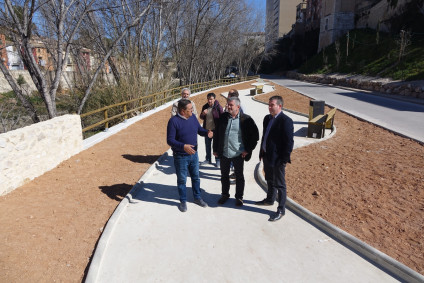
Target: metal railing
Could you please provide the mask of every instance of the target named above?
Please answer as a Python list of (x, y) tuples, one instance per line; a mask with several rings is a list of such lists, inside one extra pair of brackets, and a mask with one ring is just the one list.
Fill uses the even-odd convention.
[[(251, 77), (237, 78), (228, 78), (182, 86), (162, 91), (138, 98), (133, 99), (119, 103), (103, 107), (80, 115), (83, 126), (82, 133), (86, 132), (90, 130), (95, 129), (99, 131), (108, 129), (111, 121), (119, 119), (127, 120), (129, 115), (133, 113), (141, 113), (147, 110), (153, 109), (177, 98), (181, 96), (181, 90), (184, 88), (189, 88), (193, 94), (194, 93), (206, 90), (212, 88), (255, 79), (259, 78), (259, 76), (249, 76)], [(87, 121), (86, 117), (96, 118), (93, 116), (99, 116), (103, 118), (102, 120), (93, 122), (91, 118)]]

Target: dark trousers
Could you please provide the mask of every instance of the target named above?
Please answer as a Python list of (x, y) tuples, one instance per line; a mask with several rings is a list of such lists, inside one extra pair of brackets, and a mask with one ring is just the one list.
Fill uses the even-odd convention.
[(210, 138), (207, 136), (205, 136), (205, 145), (206, 153), (206, 157), (205, 159), (210, 162), (212, 161), (211, 146), (212, 148), (212, 138)]
[(278, 203), (278, 207), (277, 211), (285, 213), (286, 191), (287, 191), (285, 177), (285, 171), (286, 163), (279, 161), (275, 164), (270, 164), (265, 156), (263, 159), (265, 175), (265, 180), (266, 178), (268, 188), (266, 201), (273, 203), (277, 198)]
[(234, 170), (236, 178), (236, 190), (235, 199), (243, 199), (245, 181), (243, 172), (244, 168), (244, 160), (241, 155), (233, 158), (227, 158), (224, 156), (222, 156), (220, 165), (221, 173), (222, 195), (225, 196), (230, 196), (229, 192), (230, 188), (230, 178), (229, 180), (230, 167), (231, 161), (234, 166)]

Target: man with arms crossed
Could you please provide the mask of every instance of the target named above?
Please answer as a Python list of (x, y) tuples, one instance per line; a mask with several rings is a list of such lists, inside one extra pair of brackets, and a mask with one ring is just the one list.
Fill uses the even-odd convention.
[(263, 135), (261, 145), (259, 158), (263, 160), (265, 174), (265, 178), (267, 182), (268, 189), (266, 199), (254, 203), (257, 205), (273, 205), (278, 193), (278, 205), (277, 212), (270, 216), (269, 221), (276, 221), (282, 218), (285, 214), (286, 191), (285, 172), (286, 164), (291, 162), (290, 157), (294, 145), (293, 134), (294, 129), (292, 119), (282, 113), (283, 101), (282, 96), (274, 96), (269, 99), (268, 109), (270, 114), (265, 116), (263, 122)]
[(193, 194), (195, 203), (203, 207), (207, 207), (207, 204), (201, 199), (199, 169), (199, 162), (197, 150), (197, 135), (213, 137), (213, 133), (202, 128), (195, 115), (192, 115), (193, 106), (190, 100), (186, 99), (181, 99), (178, 104), (178, 114), (172, 117), (169, 121), (167, 127), (167, 142), (172, 148), (174, 159), (174, 164), (177, 176), (177, 185), (180, 198), (180, 203), (179, 208), (181, 212), (187, 211), (186, 182), (188, 172), (191, 177)]

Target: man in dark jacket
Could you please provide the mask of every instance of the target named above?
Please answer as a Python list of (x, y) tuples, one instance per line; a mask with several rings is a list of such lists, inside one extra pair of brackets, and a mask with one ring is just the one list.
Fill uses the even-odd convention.
[(213, 142), (214, 155), (219, 157), (221, 161), (221, 173), (222, 195), (218, 202), (220, 204), (224, 204), (230, 197), (229, 191), (230, 185), (229, 175), (231, 162), (233, 162), (236, 178), (236, 192), (235, 197), (237, 206), (242, 206), (245, 182), (243, 171), (244, 165), (244, 160), (249, 161), (251, 157), (252, 152), (256, 146), (259, 139), (259, 131), (254, 121), (249, 115), (240, 113), (240, 100), (236, 97), (232, 97), (227, 100), (228, 111), (222, 114), (218, 122), (214, 135), (214, 144)]
[(283, 100), (281, 96), (274, 96), (269, 99), (269, 115), (264, 117), (263, 126), (263, 133), (259, 158), (263, 160), (266, 181), (268, 187), (267, 196), (264, 200), (256, 202), (256, 205), (273, 205), (278, 193), (278, 205), (277, 212), (270, 216), (269, 221), (276, 221), (282, 218), (285, 213), (286, 192), (285, 171), (286, 164), (291, 162), (290, 157), (294, 145), (293, 134), (293, 120), (282, 112)]
[[(213, 93), (207, 93), (207, 104), (203, 105), (200, 117), (203, 121), (203, 128), (214, 132), (218, 121), (220, 116), (223, 112), (223, 109), (219, 103), (216, 99), (216, 95)], [(202, 165), (207, 164), (211, 164), (212, 159), (211, 156), (211, 151), (212, 139), (205, 135), (206, 159), (201, 163)], [(220, 168), (220, 161), (218, 157), (216, 157), (216, 167)]]

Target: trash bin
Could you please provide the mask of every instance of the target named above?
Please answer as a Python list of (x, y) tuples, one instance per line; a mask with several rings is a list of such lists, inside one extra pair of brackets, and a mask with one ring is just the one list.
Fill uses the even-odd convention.
[(323, 115), (324, 113), (325, 101), (319, 100), (312, 100), (310, 101), (309, 116), (309, 120), (311, 120), (314, 118), (319, 115)]

